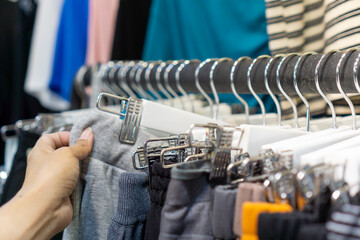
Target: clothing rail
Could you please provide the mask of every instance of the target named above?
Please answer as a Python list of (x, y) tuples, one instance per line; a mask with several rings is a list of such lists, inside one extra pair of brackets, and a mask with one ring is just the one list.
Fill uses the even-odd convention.
[[(327, 94), (339, 92), (336, 80), (336, 69), (340, 59), (343, 57), (341, 64), (339, 73), (341, 86), (345, 93), (358, 93), (354, 79), (354, 62), (359, 63), (360, 55), (360, 50), (352, 49), (345, 52), (331, 52), (323, 54), (306, 53), (298, 63), (297, 74), (297, 83), (300, 91), (304, 94), (319, 94), (315, 81), (315, 70), (321, 58), (322, 60), (318, 68), (319, 84), (322, 91)], [(290, 54), (283, 56), (273, 56), (273, 61), (269, 64), (270, 57), (266, 57), (262, 56), (258, 57), (251, 70), (251, 86), (257, 94), (267, 94), (268, 92), (265, 87), (264, 74), (266, 66), (268, 65), (268, 83), (271, 90), (274, 94), (282, 94), (277, 84), (277, 70), (279, 70), (281, 86), (288, 95), (296, 95), (296, 92), (293, 79), (294, 72), (294, 68), (302, 54)], [(214, 71), (213, 76), (214, 84), (218, 93), (231, 93), (230, 73), (235, 60), (230, 59), (226, 61), (219, 62)], [(246, 58), (237, 63), (234, 73), (234, 84), (238, 93), (250, 93), (247, 83), (247, 74), (250, 66), (254, 59)], [(193, 60), (183, 68), (180, 73), (180, 83), (186, 92), (199, 92), (195, 84), (195, 72), (201, 61), (197, 60)], [(212, 93), (210, 85), (209, 76), (213, 63), (218, 59), (215, 59), (205, 64), (199, 71), (199, 83), (206, 93)], [(155, 66), (151, 68), (149, 80), (154, 89), (158, 90), (156, 79), (156, 71), (161, 62), (155, 62)], [(169, 83), (172, 88), (177, 90), (175, 74), (180, 64), (176, 64), (169, 72)], [(128, 83), (133, 82), (136, 74), (131, 75), (129, 70), (126, 75)], [(145, 69), (141, 74), (141, 83), (146, 90)], [(161, 70), (161, 83), (164, 84), (164, 73), (168, 64)], [(356, 72), (359, 72), (359, 64), (357, 64)], [(282, 61), (280, 69), (277, 68)], [(171, 64), (172, 60), (166, 63)], [(281, 60), (286, 57), (284, 61)]]

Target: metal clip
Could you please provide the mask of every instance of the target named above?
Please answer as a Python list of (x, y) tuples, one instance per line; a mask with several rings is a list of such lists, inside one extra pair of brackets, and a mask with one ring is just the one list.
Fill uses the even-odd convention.
[[(130, 144), (131, 145), (135, 144), (139, 130), (142, 111), (142, 100), (135, 98), (129, 97), (131, 98), (126, 98), (107, 93), (100, 93), (97, 99), (96, 107), (102, 111), (120, 116), (120, 119), (123, 119), (122, 126), (120, 131), (119, 140), (122, 143)], [(115, 99), (120, 100), (120, 109), (121, 107), (120, 113), (107, 108), (103, 108), (101, 104), (104, 96)]]
[[(231, 162), (231, 151), (235, 150), (241, 152), (243, 148), (239, 148), (238, 145), (240, 144), (241, 140), (244, 130), (240, 128), (236, 128), (232, 126), (225, 126), (220, 128), (217, 143), (213, 156), (212, 161), (212, 166), (210, 174), (210, 179), (219, 178), (224, 178), (226, 175), (226, 170), (228, 166)], [(233, 147), (233, 140), (235, 130), (241, 131), (241, 135), (238, 142), (237, 147)]]

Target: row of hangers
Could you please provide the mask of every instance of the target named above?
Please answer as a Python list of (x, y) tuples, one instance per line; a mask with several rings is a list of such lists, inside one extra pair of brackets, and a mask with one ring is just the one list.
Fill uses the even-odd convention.
[[(268, 91), (277, 105), (277, 122), (273, 125), (266, 125), (266, 113), (262, 102), (252, 87), (251, 81), (252, 71), (255, 63), (266, 56), (261, 56), (253, 60), (247, 71), (247, 84), (250, 91), (260, 104), (262, 121), (260, 125), (243, 124), (237, 125), (228, 125), (218, 116), (219, 100), (213, 80), (214, 72), (219, 63), (231, 60), (227, 58), (205, 60), (198, 65), (195, 72), (195, 85), (210, 105), (214, 107), (212, 118), (203, 116), (175, 108), (175, 101), (185, 101), (189, 96), (172, 95), (165, 99), (159, 94), (158, 102), (140, 99), (129, 94), (124, 97), (102, 92), (98, 98), (97, 105), (98, 109), (119, 115), (123, 122), (120, 139), (124, 143), (134, 144), (139, 127), (172, 134), (168, 136), (149, 139), (133, 153), (133, 164), (135, 169), (142, 170), (146, 169), (154, 158), (159, 158), (163, 168), (170, 168), (179, 163), (198, 160), (207, 160), (211, 163), (209, 168), (210, 178), (227, 179), (228, 185), (246, 181), (262, 181), (268, 191), (268, 200), (272, 202), (287, 201), (295, 208), (299, 209), (317, 195), (322, 187), (331, 187), (333, 194), (333, 200), (347, 202), (347, 192), (360, 182), (356, 175), (347, 173), (355, 170), (350, 166), (357, 166), (360, 150), (357, 146), (360, 142), (360, 132), (357, 128), (357, 118), (353, 104), (341, 86), (341, 68), (347, 57), (358, 49), (350, 49), (342, 53), (336, 67), (336, 81), (338, 89), (351, 109), (351, 117), (337, 119), (332, 102), (327, 97), (322, 90), (319, 81), (324, 61), (337, 51), (332, 51), (323, 55), (318, 62), (315, 69), (315, 82), (318, 93), (325, 99), (332, 112), (332, 117), (312, 120), (311, 124), (319, 127), (318, 131), (310, 132), (310, 106), (298, 87), (297, 80), (302, 61), (313, 53), (278, 55), (268, 60), (264, 74), (267, 82), (267, 72), (275, 58), (282, 58), (276, 70), (277, 82), (279, 89), (292, 106), (294, 113), (294, 124), (281, 124), (281, 109), (277, 99), (265, 82)], [(137, 82), (133, 92), (138, 94), (155, 91), (147, 79), (155, 62), (129, 62), (113, 63), (104, 65), (101, 79), (113, 93), (119, 94), (114, 86), (121, 87), (128, 78), (109, 77), (108, 72), (115, 72), (114, 67), (122, 77), (137, 66), (133, 74), (138, 75), (144, 70), (149, 92), (142, 88), (141, 83)], [(306, 117), (302, 120), (298, 118), (295, 106), (281, 85), (281, 75), (282, 65), (286, 60), (298, 56), (293, 72), (293, 82), (296, 90), (307, 108)], [(163, 79), (168, 79), (167, 75), (175, 66), (179, 65), (174, 75), (179, 77), (183, 68), (189, 61), (160, 62), (161, 68), (156, 70), (156, 78), (161, 79), (160, 75), (165, 67)], [(202, 88), (198, 79), (199, 71), (208, 63), (212, 63), (209, 79), (214, 101), (207, 94)], [(353, 65), (354, 83), (358, 91), (358, 69), (360, 53)], [(105, 98), (119, 100), (120, 112), (118, 105), (107, 108), (103, 107)], [(244, 58), (240, 58), (233, 64), (229, 78), (233, 79), (236, 68)], [(231, 88), (237, 98), (242, 100), (231, 80)], [(166, 164), (166, 160), (176, 158), (177, 163)], [(161, 80), (158, 87), (162, 91), (169, 87), (165, 84), (161, 89)], [(305, 122), (306, 128), (299, 127), (301, 121)], [(245, 119), (249, 119), (249, 114), (244, 113)], [(339, 157), (333, 159), (334, 154)]]

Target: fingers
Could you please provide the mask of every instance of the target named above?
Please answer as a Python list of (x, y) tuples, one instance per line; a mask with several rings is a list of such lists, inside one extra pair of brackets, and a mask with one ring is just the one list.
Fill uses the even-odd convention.
[(69, 145), (70, 133), (65, 131), (64, 132), (60, 132), (49, 134), (44, 135), (37, 141), (36, 146), (41, 147), (49, 151), (53, 151), (61, 147), (67, 146)]
[(90, 153), (92, 149), (94, 138), (91, 128), (86, 128), (74, 145), (70, 146), (69, 148), (74, 156), (78, 159), (81, 160), (87, 157)]

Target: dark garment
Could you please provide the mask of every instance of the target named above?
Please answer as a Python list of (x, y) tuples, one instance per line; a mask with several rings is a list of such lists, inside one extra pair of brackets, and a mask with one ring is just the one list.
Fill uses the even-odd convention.
[(18, 149), (15, 155), (12, 167), (6, 182), (4, 186), (3, 193), (1, 197), (0, 205), (4, 204), (13, 198), (22, 186), (24, 181), (27, 164), (27, 150), (33, 148), (40, 135), (29, 132), (21, 132), (19, 138), (19, 142)]
[(269, 213), (264, 213), (259, 215), (258, 224), (258, 232), (259, 240), (301, 240), (298, 237), (299, 231), (302, 226), (307, 224), (312, 223), (316, 220), (312, 214), (299, 212), (295, 212), (291, 213), (277, 213), (273, 214)]
[(205, 240), (213, 240), (212, 223), (212, 207), (211, 200), (213, 192), (209, 180), (209, 161), (200, 160), (186, 163), (173, 167), (171, 179), (169, 186), (165, 204), (161, 217), (161, 226), (159, 239), (164, 240), (173, 240), (177, 239), (188, 240), (194, 240), (198, 239)]
[(148, 214), (147, 215), (145, 233), (145, 239), (149, 240), (158, 239), (160, 230), (161, 214), (165, 201), (167, 191), (170, 180), (171, 172), (170, 168), (166, 169), (162, 167), (160, 162), (157, 158), (153, 163), (150, 163), (149, 168), (149, 188), (150, 198), (151, 202)]
[(140, 240), (144, 238), (145, 223), (150, 204), (150, 200), (148, 192), (146, 188), (147, 184), (147, 178), (145, 173), (137, 173), (125, 172), (120, 175), (119, 182), (119, 186), (120, 192), (118, 202), (117, 212), (113, 219), (108, 232), (107, 239), (110, 240)]
[(310, 225), (306, 225), (302, 226), (299, 232), (298, 237), (299, 240), (322, 240), (326, 240), (326, 236), (327, 232), (325, 226), (325, 224), (308, 224)]
[(117, 19), (111, 60), (135, 59), (141, 59), (142, 55), (146, 32), (151, 2), (151, 0), (121, 0), (120, 3)]
[(216, 239), (223, 239), (227, 240), (231, 239), (235, 239), (236, 237), (233, 231), (233, 224), (235, 212), (235, 205), (237, 193), (237, 188), (231, 188), (225, 185), (226, 186), (217, 186), (214, 190), (212, 201), (213, 210), (212, 223), (213, 232)]

